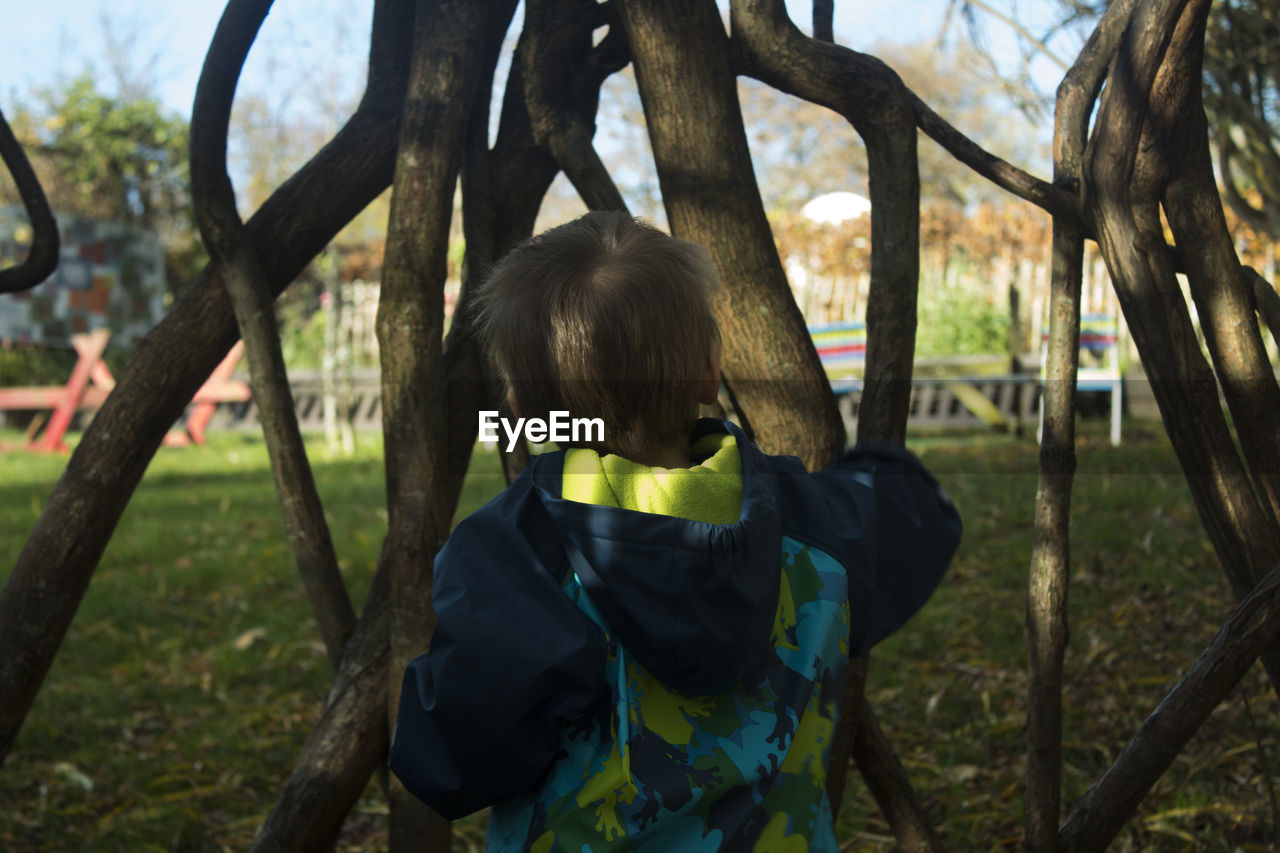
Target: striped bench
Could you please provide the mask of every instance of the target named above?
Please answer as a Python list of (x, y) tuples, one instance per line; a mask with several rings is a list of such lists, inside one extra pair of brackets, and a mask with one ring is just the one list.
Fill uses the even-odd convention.
[(862, 322), (846, 322), (809, 326), (809, 332), (834, 392), (838, 395), (847, 394), (861, 389), (866, 353), (866, 325)]
[[(909, 418), (913, 424), (926, 427), (959, 428), (979, 428), (984, 426), (1016, 430), (1032, 417), (1038, 383), (1034, 374), (1022, 375), (971, 376), (943, 374), (936, 376), (913, 376)], [(811, 326), (809, 332), (849, 430), (855, 430), (859, 398), (863, 386), (867, 341), (866, 325), (862, 322), (843, 322)]]

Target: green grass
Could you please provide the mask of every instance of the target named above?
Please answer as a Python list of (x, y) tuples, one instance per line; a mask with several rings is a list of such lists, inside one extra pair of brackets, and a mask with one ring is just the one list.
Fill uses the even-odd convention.
[[(215, 432), (208, 447), (160, 451), (121, 521), (0, 779), (0, 850), (245, 849), (272, 804), (326, 695), (329, 668), (285, 541), (263, 446), (255, 436)], [(927, 809), (953, 850), (1015, 848), (1020, 835), (1026, 681), (1022, 629), (1037, 454), (1033, 442), (988, 435), (912, 442), (952, 495), (966, 520), (966, 535), (950, 575), (921, 615), (873, 653), (869, 697)], [(1132, 423), (1120, 449), (1107, 447), (1102, 425), (1086, 427), (1073, 499), (1072, 637), (1066, 665), (1065, 801), (1078, 799), (1217, 630), (1233, 601), (1200, 526), (1180, 472), (1159, 427)], [(1165, 776), (1117, 842), (1115, 850), (1262, 849), (1274, 836), (1257, 736), (1274, 760), (1279, 706), (1256, 666)], [(358, 607), (371, 579), (386, 522), (378, 441), (366, 436), (354, 458), (328, 457), (317, 442), (311, 454), (344, 574)], [(0, 566), (11, 566), (66, 461), (62, 456), (0, 455)], [(889, 849), (887, 827), (855, 773), (839, 821), (848, 849)], [(385, 805), (372, 785), (344, 832), (342, 849), (383, 849)], [(495, 455), (479, 452), (463, 498), (462, 513), (479, 505), (502, 485)], [(475, 818), (457, 825), (462, 847), (480, 844), (482, 825)], [(1246, 693), (1262, 732), (1256, 734), (1243, 706)]]

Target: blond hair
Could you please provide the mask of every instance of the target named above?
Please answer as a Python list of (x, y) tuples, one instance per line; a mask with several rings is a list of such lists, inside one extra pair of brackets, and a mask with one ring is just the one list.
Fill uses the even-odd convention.
[(699, 382), (704, 378), (711, 348), (720, 336), (709, 304), (720, 277), (707, 250), (672, 237), (621, 212), (594, 212), (517, 245), (496, 264), (476, 297), (476, 328), (499, 373), (513, 391), (523, 416), (547, 418), (550, 411), (565, 410), (573, 417), (602, 418), (605, 441), (578, 444), (633, 459), (655, 449), (686, 441), (698, 410)]

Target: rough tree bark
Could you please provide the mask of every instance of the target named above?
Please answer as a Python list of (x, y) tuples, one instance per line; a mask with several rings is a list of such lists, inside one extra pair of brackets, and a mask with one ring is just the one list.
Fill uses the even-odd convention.
[[(394, 258), (389, 244), (387, 266), (405, 265), (386, 274), (403, 326), (389, 330), (379, 321), (381, 344), (397, 353), (404, 364), (384, 371), (384, 432), (399, 442), (423, 415), (436, 422), (441, 433), (393, 452), (387, 439), (389, 526), (373, 585), (324, 713), (309, 736), (297, 764), (255, 844), (255, 850), (307, 850), (331, 844), (370, 773), (384, 757), (388, 738), (388, 692), (398, 689), (404, 660), (391, 661), (393, 635), (402, 660), (426, 650), (430, 627), (430, 561), (447, 531), (463, 472), (448, 463), (439, 393), (433, 410), (416, 409), (412, 384), (423, 379), (419, 354), (405, 351), (415, 346), (439, 348), (440, 330), (423, 332), (430, 320), (415, 300), (431, 298), (413, 291), (421, 284), (413, 272), (439, 266), (437, 286), (443, 286), (443, 258)], [(455, 176), (470, 101), (445, 105), (442, 96), (477, 55), (493, 59), (513, 6), (508, 0), (494, 0), (487, 15), (442, 7), (439, 2), (415, 10), (415, 84), (405, 105), (407, 120), (416, 130), (406, 132), (407, 156), (431, 173), (401, 174), (402, 188), (431, 208), (423, 215), (444, 228), (426, 232), (446, 241)], [(399, 849), (426, 840), (439, 846), (447, 843), (447, 823), (429, 818), (423, 806), (394, 784), (392, 788), (392, 843)], [(423, 225), (391, 216), (391, 227), (412, 230)], [(435, 381), (448, 388), (437, 357)], [(409, 514), (391, 517), (396, 505)], [(440, 195), (447, 197), (443, 215), (440, 211)], [(393, 595), (393, 582), (402, 589)]]
[[(389, 614), (387, 573), (381, 565), (327, 709), (308, 739), (299, 762), (254, 849), (308, 849), (299, 836), (311, 833), (315, 814), (345, 814), (369, 770), (367, 760), (383, 756), (387, 744), (386, 693), (376, 687), (390, 677), (398, 680), (402, 667), (389, 668), (386, 642)], [(510, 75), (495, 149), (487, 151), (487, 103), (478, 98), (467, 124), (463, 177), (465, 233), (468, 237), (466, 285), (460, 303), (467, 302), (472, 288), (499, 250), (530, 234), (540, 201), (557, 170), (550, 154), (533, 140), (520, 72)], [(454, 507), (466, 470), (465, 462), (475, 441), (476, 410), (492, 397), (492, 381), (471, 337), (469, 318), (461, 303), (444, 352), (448, 454), (447, 476), (436, 481), (441, 506)], [(580, 60), (579, 71), (598, 83), (619, 64), (614, 44), (607, 39)], [(498, 12), (491, 14), (481, 56), (482, 67), (492, 68), (513, 3), (503, 0)], [(595, 116), (596, 94), (575, 105), (589, 117)], [(429, 587), (412, 593), (418, 606), (429, 603)], [(309, 836), (317, 844), (337, 830), (335, 825)]]
[[(388, 239), (376, 324), (381, 366), (384, 447), (388, 526), (378, 566), (390, 576), (391, 601), (387, 698), (388, 728), (394, 726), (404, 667), (427, 649), (435, 620), (431, 605), (433, 559), (448, 534), (456, 502), (444, 486), (449, 474), (446, 379), (443, 367), (443, 312), (452, 203), (462, 154), (462, 143), (480, 78), (472, 58), (485, 55), (486, 22), (498, 11), (504, 0), (417, 0), (408, 93), (400, 134), (388, 225)], [(390, 788), (390, 846), (403, 851), (424, 843), (428, 849), (449, 849), (450, 826), (393, 779)]]
[[(1063, 661), (1069, 634), (1067, 613), (1070, 557), (1069, 522), (1072, 484), (1075, 471), (1075, 401), (1079, 351), (1080, 307), (1085, 229), (1078, 216), (1079, 204), (1054, 215), (1048, 349), (1046, 358), (1039, 475), (1035, 504), (1033, 554), (1028, 580), (1025, 630), (1028, 656), (1026, 809), (1026, 849), (1036, 851), (1055, 851), (1061, 810)], [(1057, 91), (1053, 145), (1055, 189), (1076, 195), (1081, 187), (1080, 170), (1088, 132), (1089, 116), (1137, 0), (1120, 0), (1110, 6)]]
[(1280, 515), (1280, 432), (1274, 428), (1274, 418), (1280, 410), (1280, 391), (1258, 327), (1251, 287), (1237, 258), (1214, 177), (1202, 93), (1202, 72), (1205, 25), (1209, 10), (1208, 2), (1194, 4), (1195, 14), (1184, 18), (1153, 86), (1151, 110), (1144, 133), (1143, 160), (1163, 188), (1163, 206), (1209, 351), (1258, 495), (1273, 524)]
[(243, 63), (271, 6), (270, 0), (230, 1), (213, 37), (197, 89), (191, 129), (191, 189), (197, 221), (211, 258), (226, 284), (249, 360), (253, 393), (269, 454), (276, 491), (283, 513), (287, 536), (332, 666), (337, 669), (356, 617), (339, 568), (322, 505), (306, 455), (283, 358), (272, 293), (258, 255), (237, 212), (235, 194), (226, 166), (227, 135), (235, 89)]
[[(0, 671), (0, 762), (7, 756), (123, 509), (162, 439), (188, 401), (235, 341), (236, 329), (230, 303), (220, 274), (208, 267), (179, 296), (163, 320), (139, 344), (130, 365), (85, 432), (19, 557), (0, 597)], [(376, 0), (366, 92), (354, 115), (333, 139), (265, 202), (246, 225), (256, 247), (271, 246), (272, 252), (263, 254), (264, 271), (274, 293), (283, 289), (324, 245), (389, 183), (404, 88), (411, 9), (400, 0)]]
[[(535, 140), (548, 150), (589, 208), (627, 211), (627, 206), (592, 144), (599, 83), (577, 72), (584, 59), (592, 53), (591, 33), (597, 27), (608, 23), (613, 6), (600, 6), (593, 0), (562, 2), (555, 0), (528, 0), (524, 34), (529, 38), (522, 56), (527, 105)], [(621, 35), (614, 27), (610, 33), (616, 41)], [(577, 108), (577, 104), (590, 105), (590, 112)]]
[(763, 450), (796, 455), (811, 468), (822, 466), (844, 447), (844, 429), (820, 363), (788, 285), (755, 182), (724, 29), (714, 3), (622, 0), (620, 10), (632, 57), (668, 219), (673, 235), (707, 247), (724, 277), (725, 291), (715, 308), (723, 339), (722, 371)]
[[(1200, 348), (1176, 279), (1173, 258), (1164, 241), (1158, 207), (1170, 174), (1160, 163), (1161, 148), (1193, 118), (1158, 116), (1145, 137), (1154, 88), (1164, 59), (1170, 58), (1169, 74), (1185, 74), (1176, 49), (1168, 50), (1180, 18), (1184, 19), (1176, 44), (1184, 50), (1203, 28), (1204, 2), (1189, 4), (1172, 0), (1148, 0), (1137, 8), (1109, 76), (1083, 168), (1083, 195), (1125, 317), (1148, 374), (1169, 437), (1183, 469), (1204, 526), (1237, 597), (1243, 599), (1280, 555), (1280, 531), (1256, 495), (1219, 404), (1217, 381)], [(1280, 690), (1280, 654), (1269, 648), (1262, 657), (1274, 686)]]
[[(731, 19), (738, 69), (775, 87), (832, 109), (844, 116), (863, 139), (867, 149), (872, 215), (871, 282), (867, 305), (868, 346), (863, 391), (859, 402), (858, 439), (902, 443), (905, 439), (914, 355), (919, 254), (919, 174), (917, 165), (915, 120), (909, 93), (895, 73), (876, 59), (832, 44), (806, 39), (788, 19), (784, 5), (774, 0), (749, 0), (731, 3)], [(914, 850), (939, 849), (941, 842), (912, 791), (904, 771), (864, 698), (867, 661), (855, 661), (847, 679), (827, 782), (833, 811), (840, 808), (851, 749), (861, 772), (903, 847)]]

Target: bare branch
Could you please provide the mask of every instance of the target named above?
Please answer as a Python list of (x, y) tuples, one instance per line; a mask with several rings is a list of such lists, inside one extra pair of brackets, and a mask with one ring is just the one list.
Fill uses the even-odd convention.
[[(406, 665), (428, 649), (436, 618), (431, 603), (433, 559), (449, 533), (458, 493), (449, 487), (451, 461), (445, 412), (448, 402), (443, 346), (444, 296), (454, 191), (462, 156), (462, 144), (483, 71), (477, 69), (474, 57), (497, 53), (485, 49), (493, 19), (509, 20), (512, 5), (506, 0), (416, 0), (414, 24), (414, 45), (390, 207), (387, 247), (376, 324), (381, 365), (384, 447), (389, 527), (379, 560), (379, 571), (388, 574), (391, 588), (390, 659), (385, 688), (389, 726), (393, 725)], [(448, 847), (450, 827), (394, 779), (390, 791), (390, 845), (393, 850)]]
[(1187, 674), (1177, 683), (1123, 749), (1099, 781), (1075, 805), (1060, 828), (1059, 839), (1061, 849), (1072, 853), (1105, 850), (1146, 794), (1167, 769), (1229, 691), (1239, 682), (1263, 649), (1273, 645), (1280, 633), (1280, 566), (1276, 567), (1243, 599)]
[[(902, 442), (905, 438), (914, 356), (919, 258), (919, 179), (912, 95), (893, 71), (872, 57), (804, 37), (791, 23), (781, 0), (736, 0), (731, 5), (731, 24), (739, 68), (763, 82), (837, 111), (849, 121), (865, 141), (868, 156), (872, 213), (871, 284), (867, 307), (868, 349), (857, 439)], [(853, 749), (862, 773), (876, 791), (882, 810), (893, 818), (900, 843), (924, 850), (936, 842), (905, 774), (863, 698), (865, 661), (855, 662), (846, 681), (839, 725), (830, 750), (834, 773), (828, 778), (828, 799), (836, 812), (841, 801), (849, 751)]]
[(271, 6), (271, 0), (230, 0), (212, 39), (197, 88), (191, 127), (191, 187), (196, 218), (213, 263), (219, 268), (231, 298), (249, 361), (255, 402), (259, 412), (288, 538), (332, 665), (336, 670), (355, 622), (355, 614), (340, 570), (298, 425), (276, 325), (272, 293), (256, 249), (236, 211), (234, 190), (226, 169), (227, 130), (236, 84), (245, 58)]
[(0, 293), (12, 293), (27, 290), (45, 280), (56, 268), (58, 263), (60, 240), (57, 224), (40, 183), (4, 115), (0, 111), (0, 156), (14, 180), (33, 230), (32, 241), (24, 261), (17, 266), (0, 270)]
[[(1160, 183), (1152, 162), (1138, 163), (1152, 86), (1185, 4), (1176, 0), (1149, 0), (1140, 6), (1112, 69), (1085, 162), (1085, 195), (1098, 232), (1098, 240), (1129, 328), (1149, 376), (1165, 424), (1209, 538), (1238, 598), (1243, 599), (1263, 573), (1280, 559), (1280, 544), (1274, 524), (1257, 499), (1221, 409), (1217, 382), (1199, 347), (1176, 277), (1171, 253), (1166, 250), (1157, 204)], [(1262, 656), (1274, 685), (1280, 690), (1280, 653), (1270, 649)], [(1164, 139), (1184, 132), (1181, 126), (1162, 119)]]
[(1252, 290), (1244, 276), (1224, 214), (1212, 167), (1200, 82), (1205, 23), (1210, 9), (1207, 0), (1190, 3), (1174, 33), (1167, 56), (1154, 83), (1152, 107), (1140, 152), (1138, 175), (1149, 175), (1163, 191), (1164, 210), (1176, 244), (1188, 248), (1180, 253), (1207, 345), (1253, 481), (1272, 518), (1280, 518), (1280, 436), (1268, 422), (1280, 408), (1280, 392), (1256, 320)]
[(901, 442), (905, 435), (914, 352), (919, 258), (919, 179), (914, 118), (909, 90), (889, 67), (873, 57), (805, 37), (788, 18), (783, 0), (734, 0), (730, 10), (736, 63), (740, 71), (789, 93), (834, 110), (846, 118), (863, 139), (867, 148), (872, 235), (871, 282), (867, 305), (868, 347), (864, 387), (859, 409), (858, 438)]
[[(1064, 653), (1069, 638), (1068, 613), (1071, 494), (1075, 469), (1075, 408), (1080, 320), (1080, 300), (1085, 229), (1078, 216), (1054, 216), (1048, 351), (1046, 357), (1039, 472), (1034, 515), (1034, 548), (1028, 576), (1025, 635), (1028, 658), (1028, 686), (1025, 844), (1029, 851), (1054, 851), (1057, 846), (1057, 827), (1061, 810), (1062, 690)], [(1117, 0), (1101, 20), (1058, 89), (1053, 152), (1055, 186), (1078, 200), (1080, 166), (1085, 146), (1089, 115), (1137, 0)]]
[(948, 123), (919, 98), (914, 92), (909, 92), (916, 123), (922, 131), (960, 161), (1003, 189), (1040, 207), (1054, 216), (1080, 222), (1081, 213), (1078, 199), (1071, 194), (1030, 174), (987, 151)]
[[(723, 372), (756, 430), (756, 438), (767, 452), (791, 452), (812, 468), (824, 465), (844, 446), (844, 429), (826, 378), (788, 284), (754, 178), (724, 27), (712, 4), (645, 0), (626, 0), (621, 8), (669, 221), (674, 235), (708, 247), (724, 278), (727, 296), (714, 307), (724, 337)], [(732, 308), (751, 304), (750, 312)], [(692, 125), (687, 116), (699, 117)]]
[(937, 853), (945, 849), (941, 838), (928, 819), (907, 780), (904, 768), (880, 727), (873, 711), (860, 692), (857, 714), (858, 722), (853, 747), (853, 755), (868, 787), (887, 820), (903, 850)]
[(593, 0), (528, 0), (522, 38), (525, 49), (521, 51), (526, 102), (535, 140), (549, 151), (590, 209), (627, 210), (625, 202), (592, 144), (595, 127), (589, 117), (595, 117), (600, 82), (581, 72), (593, 54), (592, 35), (600, 8)]
[(1048, 352), (1046, 357), (1038, 483), (1034, 511), (1034, 546), (1028, 580), (1025, 639), (1028, 657), (1026, 846), (1029, 851), (1054, 851), (1061, 803), (1062, 682), (1064, 656), (1069, 634), (1067, 616), (1070, 556), (1069, 525), (1072, 483), (1076, 466), (1074, 426), (1084, 237), (1078, 226), (1054, 221)]
[(1115, 0), (1109, 6), (1090, 36), (1074, 64), (1064, 77), (1057, 90), (1053, 148), (1055, 183), (1077, 194), (1080, 187), (1080, 170), (1088, 136), (1089, 119), (1111, 63), (1129, 25), (1139, 0)]
[[(220, 274), (209, 267), (179, 295), (171, 309), (139, 346), (130, 365), (85, 432), (18, 559), (0, 596), (0, 669), (0, 758), (7, 756), (121, 513), (166, 432), (236, 339), (235, 319)], [(282, 290), (323, 246), (389, 183), (404, 88), (407, 47), (406, 11), (399, 0), (375, 0), (368, 80), (365, 96), (347, 124), (314, 158), (280, 187), (246, 224), (254, 243), (273, 250), (260, 256), (273, 293)], [(376, 760), (367, 760), (362, 785)]]
[(1276, 292), (1274, 288), (1264, 277), (1251, 267), (1242, 266), (1242, 270), (1250, 284), (1256, 312), (1260, 314), (1270, 331), (1273, 339), (1280, 347), (1280, 296)]

